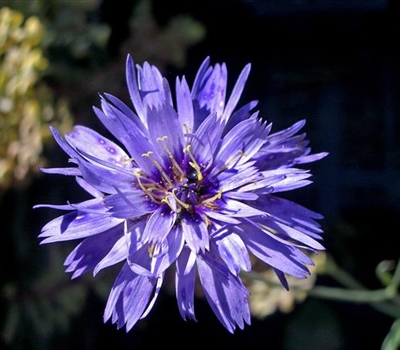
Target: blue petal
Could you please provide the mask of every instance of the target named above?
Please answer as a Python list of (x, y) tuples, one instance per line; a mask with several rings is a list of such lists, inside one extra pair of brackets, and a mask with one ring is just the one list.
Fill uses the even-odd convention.
[(75, 159), (80, 157), (79, 155), (74, 148), (65, 141), (60, 134), (57, 129), (51, 126), (50, 125), (50, 129), (52, 133), (54, 138), (57, 143), (62, 149), (65, 153), (66, 153), (71, 157)]
[(216, 177), (219, 183), (220, 188), (221, 188), (223, 193), (236, 189), (244, 185), (256, 183), (260, 178), (261, 175), (256, 167), (248, 167), (240, 171), (236, 171), (235, 169), (228, 170), (221, 173)]
[(238, 200), (251, 201), (257, 200), (260, 197), (256, 194), (251, 192), (247, 192), (231, 191), (232, 192), (228, 192), (224, 193), (224, 198), (229, 198)]
[[(72, 276), (73, 279), (95, 268), (98, 263), (108, 254), (114, 245), (121, 237), (123, 233), (120, 227), (115, 227), (105, 232), (95, 236), (88, 237), (82, 242), (69, 254), (64, 263), (68, 267), (65, 272), (74, 272)], [(123, 259), (114, 259), (111, 264), (115, 264), (121, 261)], [(126, 245), (125, 247), (125, 258), (127, 252)]]
[(310, 230), (306, 228), (298, 226), (289, 226), (282, 223), (270, 217), (265, 216), (263, 217), (259, 217), (253, 220), (258, 224), (267, 229), (263, 230), (263, 232), (267, 233), (273, 238), (277, 240), (286, 244), (291, 245), (297, 246), (298, 243), (302, 244), (300, 248), (310, 249), (314, 251), (321, 250), (325, 250), (322, 244), (312, 236), (315, 236), (315, 232), (310, 235)]
[(241, 270), (250, 271), (251, 267), (251, 263), (249, 257), (246, 247), (242, 240), (238, 235), (234, 233), (229, 234), (225, 235), (219, 239), (213, 240), (217, 247), (220, 256), (224, 261), (229, 269), (234, 275), (238, 275)]
[[(146, 309), (143, 313), (141, 317), (142, 318), (144, 318), (149, 314), (153, 307), (160, 293), (162, 285), (164, 278), (164, 274), (160, 276), (157, 279), (156, 285), (154, 291), (153, 296), (149, 303), (148, 304)], [(127, 323), (127, 328), (131, 327), (129, 323)]]
[(233, 199), (227, 198), (217, 203), (222, 203), (220, 209), (220, 213), (229, 216), (237, 218), (240, 217), (250, 217), (262, 215), (265, 215), (265, 212), (239, 201)]
[(312, 177), (308, 170), (297, 169), (293, 168), (282, 168), (274, 170), (270, 170), (259, 173), (259, 178), (255, 179), (255, 181), (252, 181), (239, 189), (242, 191), (257, 191), (257, 193), (263, 193), (267, 194), (275, 192), (280, 192), (305, 186), (310, 182), (303, 180)]
[(138, 84), (137, 78), (135, 70), (135, 65), (131, 55), (128, 54), (126, 62), (126, 79), (130, 97), (136, 112), (144, 125), (147, 125), (146, 113), (139, 89), (137, 84)]
[(143, 67), (136, 66), (138, 74), (138, 82), (141, 93), (142, 101), (143, 101), (145, 110), (147, 111), (148, 107), (152, 107), (158, 108), (165, 100), (165, 95), (162, 75), (156, 67), (151, 65), (147, 62), (144, 62)]
[(86, 161), (81, 156), (78, 160), (78, 164), (80, 168), (83, 178), (93, 187), (99, 191), (110, 194), (116, 192), (115, 188), (118, 187), (122, 189), (130, 189), (132, 185), (133, 174), (130, 174), (126, 169), (122, 168), (118, 169), (111, 166), (107, 167), (100, 163), (101, 162), (97, 163)]
[(180, 82), (178, 78), (176, 80), (176, 90), (177, 110), (182, 128), (184, 133), (188, 133), (193, 131), (194, 123), (194, 116), (193, 103), (191, 98), (190, 89), (184, 76)]
[(41, 208), (45, 207), (50, 208), (61, 210), (77, 210), (81, 212), (104, 215), (108, 216), (106, 212), (106, 209), (103, 204), (103, 199), (99, 197), (75, 204), (70, 203), (62, 205), (44, 204), (35, 205), (34, 208)]
[(195, 316), (194, 305), (195, 279), (196, 276), (194, 266), (196, 256), (194, 252), (187, 248), (182, 250), (182, 252), (177, 260), (176, 267), (175, 283), (177, 304), (182, 318), (185, 320), (191, 319), (197, 321)]
[(285, 275), (283, 272), (274, 268), (273, 269), (273, 270), (278, 278), (283, 287), (288, 291), (289, 291), (289, 285)]
[(290, 127), (286, 129), (268, 136), (267, 143), (263, 146), (255, 157), (258, 161), (257, 164), (260, 168), (265, 170), (270, 169), (275, 169), (283, 166), (285, 167), (289, 167), (296, 164), (300, 164), (312, 162), (320, 159), (329, 154), (325, 152), (314, 155), (308, 155), (312, 150), (308, 147), (309, 141), (305, 139), (306, 134), (295, 135), (304, 125), (306, 121), (302, 120), (294, 124)]
[(71, 176), (80, 176), (81, 174), (79, 168), (75, 167), (70, 167), (66, 168), (39, 168), (40, 171), (47, 174), (57, 174)]
[(126, 106), (121, 106), (122, 102), (118, 102), (119, 100), (115, 97), (109, 94), (104, 94), (101, 98), (101, 109), (93, 106), (93, 109), (97, 116), (104, 125), (126, 148), (130, 152), (133, 146), (130, 143), (131, 138), (129, 131), (134, 128), (142, 137), (147, 138), (147, 129), (145, 125), (136, 115), (135, 113)]
[(209, 70), (210, 64), (210, 57), (206, 57), (203, 61), (198, 70), (196, 74), (192, 89), (192, 96), (193, 100), (197, 98), (195, 97), (200, 93), (201, 89), (201, 86), (204, 80), (210, 75), (212, 70), (211, 67)]
[[(69, 144), (63, 140), (61, 136), (56, 129), (52, 128), (53, 136), (62, 149), (68, 154), (75, 159), (79, 166), (81, 173), (85, 180), (98, 190), (105, 193), (114, 193), (115, 191), (114, 186), (118, 185), (120, 187), (124, 185), (130, 188), (131, 176), (127, 171), (127, 170), (121, 167), (117, 167), (111, 163), (112, 167), (108, 168), (103, 165), (96, 163), (91, 159), (84, 158), (81, 151), (80, 153)], [(93, 156), (87, 155), (91, 158)]]
[[(148, 244), (144, 244), (137, 246), (135, 244), (134, 249), (129, 249), (128, 263), (130, 268), (134, 273), (150, 277), (158, 277), (153, 273), (154, 269), (153, 262), (155, 261), (152, 257), (152, 247)], [(139, 250), (137, 248), (140, 246)]]
[(68, 133), (65, 137), (67, 142), (75, 148), (84, 150), (85, 152), (103, 160), (125, 167), (129, 157), (119, 146), (91, 129), (83, 126), (75, 126), (73, 130)]
[(107, 322), (111, 317), (113, 323), (118, 323), (118, 328), (123, 327), (126, 323), (126, 330), (129, 331), (143, 315), (148, 305), (153, 294), (157, 279), (144, 276), (138, 275), (131, 270), (126, 263), (122, 268), (112, 288), (105, 308), (104, 317), (104, 322)]
[(104, 204), (109, 210), (109, 211), (114, 217), (126, 219), (140, 217), (143, 215), (153, 212), (155, 208), (144, 195), (141, 191), (136, 190), (132, 190), (125, 193), (118, 191), (119, 193), (112, 195), (107, 196), (104, 200)]
[(200, 280), (207, 300), (215, 314), (220, 321), (226, 328), (229, 332), (233, 333), (237, 325), (242, 330), (245, 323), (250, 324), (250, 312), (247, 298), (249, 294), (238, 277), (231, 274), (222, 264), (205, 257), (198, 257), (197, 264)]
[(127, 149), (134, 162), (144, 171), (148, 174), (150, 174), (156, 170), (154, 163), (149, 160), (149, 158), (142, 156), (151, 151), (157, 162), (162, 162), (155, 150), (153, 144), (150, 142), (148, 132), (144, 133), (141, 128), (137, 127), (135, 123), (123, 113), (106, 102), (107, 101), (102, 100), (102, 107), (104, 112), (96, 108), (95, 110), (98, 116), (106, 126), (109, 125), (108, 129)]
[(80, 239), (99, 234), (113, 228), (122, 223), (121, 219), (114, 218), (107, 215), (100, 214), (87, 213), (76, 211), (54, 219), (44, 226), (40, 235), (38, 236), (41, 238), (45, 237), (41, 244), (47, 243)]
[[(225, 127), (224, 134), (225, 134), (230, 131), (233, 127), (242, 121), (248, 119), (251, 115), (250, 111), (254, 109), (257, 105), (259, 101), (250, 101), (252, 102), (246, 104), (234, 112), (230, 118), (229, 119)], [(270, 131), (271, 125), (268, 126), (268, 127)]]
[(138, 249), (135, 245), (129, 252), (129, 267), (136, 273), (144, 275), (158, 277), (164, 273), (176, 260), (183, 249), (184, 241), (181, 228), (174, 228), (169, 234), (165, 240), (154, 245), (145, 244)]
[(323, 218), (322, 215), (312, 211), (284, 198), (275, 197), (271, 195), (261, 195), (254, 203), (255, 207), (268, 213), (273, 219), (282, 223), (290, 227), (296, 228), (307, 233), (310, 236), (316, 239), (321, 239), (320, 233), (322, 232), (319, 224), (314, 220)]
[(300, 278), (306, 278), (310, 273), (308, 269), (302, 261), (304, 259), (303, 254), (295, 247), (278, 242), (260, 230), (258, 230), (254, 227), (243, 227), (236, 232), (238, 233), (248, 248), (252, 253), (262, 261), (263, 261), (270, 266), (290, 275)]
[(81, 177), (77, 177), (76, 180), (76, 181), (83, 189), (94, 197), (95, 197), (99, 198), (103, 196), (103, 193), (95, 188), (85, 180)]
[(142, 236), (146, 226), (145, 219), (137, 222), (130, 228), (128, 233), (130, 237), (128, 241), (129, 251), (128, 261), (131, 269), (136, 273), (145, 275), (158, 277), (177, 259), (183, 247), (184, 241), (182, 231), (179, 226), (174, 227), (169, 233), (165, 239), (154, 244), (143, 243)]
[(113, 110), (114, 111), (118, 110), (122, 112), (122, 115), (126, 116), (122, 119), (120, 119), (120, 121), (124, 121), (124, 125), (127, 120), (128, 120), (134, 123), (135, 126), (141, 131), (143, 135), (146, 135), (147, 131), (146, 126), (140, 119), (137, 114), (135, 114), (133, 110), (130, 108), (118, 98), (110, 94), (106, 93), (104, 93), (104, 98), (102, 97), (105, 101), (109, 101), (108, 108), (106, 106), (106, 110), (110, 109), (109, 111)]
[(306, 174), (302, 173), (304, 174), (299, 174), (287, 176), (284, 180), (278, 182), (271, 186), (265, 192), (262, 190), (256, 192), (265, 193), (276, 193), (289, 191), (303, 187), (308, 185), (312, 183), (312, 181), (308, 180), (304, 180), (311, 177), (311, 174)]
[(296, 164), (303, 164), (317, 161), (325, 157), (330, 153), (327, 152), (323, 152), (315, 154), (302, 156), (296, 158), (295, 163)]
[(268, 139), (271, 144), (275, 144), (280, 143), (284, 140), (285, 140), (294, 135), (300, 130), (303, 128), (306, 123), (306, 121), (304, 120), (300, 120), (289, 127), (285, 129), (275, 133), (271, 134)]
[(226, 169), (228, 169), (234, 166), (242, 164), (249, 160), (263, 145), (266, 141), (269, 131), (265, 126), (264, 123), (255, 116), (252, 117), (252, 118), (245, 120), (233, 127), (223, 139), (220, 149), (216, 157), (216, 161), (224, 164)]
[(226, 123), (229, 119), (239, 100), (243, 91), (244, 87), (250, 72), (251, 66), (250, 64), (247, 64), (243, 69), (239, 76), (239, 77), (234, 87), (230, 97), (226, 105), (222, 118), (225, 122)]
[(207, 216), (215, 220), (220, 221), (226, 223), (235, 224), (239, 224), (242, 222), (229, 215), (223, 214), (217, 211), (211, 209), (203, 208), (202, 209), (202, 210), (206, 216)]
[(186, 243), (193, 252), (197, 254), (199, 251), (203, 251), (209, 248), (209, 236), (208, 229), (206, 224), (200, 216), (199, 214), (194, 217), (184, 217), (181, 222), (182, 229), (184, 238)]
[(214, 152), (215, 152), (220, 141), (223, 129), (223, 125), (217, 121), (217, 117), (215, 114), (211, 114), (205, 119), (196, 131), (193, 138), (191, 142), (192, 147), (191, 148), (192, 153), (199, 163), (203, 163), (204, 165), (208, 165), (212, 163)]
[(93, 270), (93, 276), (97, 275), (100, 271), (106, 268), (127, 259), (128, 251), (127, 244), (126, 239), (128, 239), (124, 236), (119, 238), (110, 250), (98, 263)]
[(177, 259), (180, 255), (184, 246), (184, 237), (182, 233), (182, 229), (178, 226), (173, 228), (167, 238), (164, 244), (166, 245), (165, 253), (159, 256), (155, 255), (153, 259), (157, 260), (156, 261), (154, 271), (153, 269), (155, 275), (159, 275), (165, 272)]
[(227, 70), (225, 64), (216, 64), (209, 73), (209, 70), (202, 80), (198, 90), (196, 90), (193, 99), (198, 100), (200, 108), (204, 108), (210, 113), (216, 114), (218, 118), (221, 117), (224, 110), (225, 105), (225, 101), (227, 81)]
[(164, 144), (176, 161), (180, 164), (182, 160), (183, 154), (184, 136), (178, 115), (170, 105), (163, 103), (157, 109), (153, 108), (149, 109), (147, 114), (148, 118), (148, 126), (150, 135), (155, 146), (161, 158), (168, 159), (170, 155), (166, 149), (165, 151)]
[(157, 210), (152, 213), (147, 222), (142, 238), (143, 242), (148, 242), (149, 244), (153, 244), (157, 242), (161, 242), (165, 239), (172, 228), (175, 222), (176, 218), (176, 213), (170, 213), (167, 206), (160, 206)]
[(127, 244), (129, 251), (129, 255), (132, 254), (140, 249), (144, 244), (141, 239), (144, 229), (146, 225), (146, 221), (144, 217), (143, 219), (139, 220), (126, 220), (125, 222), (124, 231), (125, 237), (126, 235)]

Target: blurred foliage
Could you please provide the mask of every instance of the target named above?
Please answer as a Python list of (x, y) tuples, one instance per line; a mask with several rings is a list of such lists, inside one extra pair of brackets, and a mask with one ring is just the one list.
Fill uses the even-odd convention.
[(159, 67), (164, 70), (167, 65), (171, 65), (181, 69), (186, 65), (186, 54), (188, 49), (202, 41), (206, 35), (206, 28), (199, 22), (195, 20), (189, 15), (176, 15), (170, 19), (166, 25), (162, 27), (158, 25), (152, 13), (152, 4), (150, 0), (143, 0), (138, 2), (130, 22), (131, 33), (133, 33), (124, 44), (122, 51), (134, 53), (134, 58), (139, 64), (146, 60)]
[(398, 350), (400, 345), (400, 319), (396, 319), (398, 320), (395, 320), (388, 334), (385, 338), (382, 345), (382, 350)]
[(44, 29), (37, 17), (32, 16), (25, 19), (23, 13), (4, 7), (0, 9), (0, 32), (4, 34), (1, 39), (0, 46), (0, 193), (11, 186), (26, 186), (30, 181), (30, 176), (37, 172), (37, 167), (45, 165), (45, 160), (42, 155), (43, 145), (51, 139), (49, 129), (50, 124), (54, 125), (64, 131), (68, 130), (72, 124), (72, 120), (66, 99), (56, 99), (50, 88), (41, 81), (43, 72), (48, 68), (49, 62), (44, 56), (40, 46)]
[[(18, 281), (10, 281), (2, 286), (0, 297), (6, 301), (6, 308), (0, 324), (1, 325), (0, 334), (3, 343), (13, 349), (41, 350), (54, 348), (54, 341), (58, 336), (68, 334), (71, 330), (73, 320), (80, 315), (85, 308), (89, 298), (94, 296), (105, 300), (113, 280), (106, 275), (101, 279), (95, 279), (89, 275), (84, 276), (78, 281), (71, 281), (70, 276), (59, 267), (63, 265), (63, 258), (67, 252), (66, 247), (56, 246), (48, 250), (46, 257), (41, 262), (41, 268), (34, 272), (30, 270), (30, 276), (24, 282), (21, 277)], [(29, 242), (18, 242), (28, 246)]]
[(57, 0), (35, 0), (25, 1), (3, 0), (2, 3), (29, 16), (35, 15), (47, 29), (43, 37), (42, 44), (52, 57), (53, 74), (57, 74), (56, 68), (59, 64), (63, 64), (63, 68), (69, 70), (74, 69), (70, 62), (81, 60), (87, 62), (93, 62), (99, 59), (99, 54), (104, 55), (106, 44), (110, 34), (110, 30), (109, 26), (101, 22), (98, 16), (97, 11), (100, 1), (96, 0), (69, 1)]
[(156, 66), (164, 74), (169, 68), (180, 69), (185, 68), (188, 50), (203, 40), (206, 34), (206, 29), (203, 24), (195, 20), (189, 15), (178, 15), (172, 16), (166, 25), (162, 26), (158, 24), (153, 14), (151, 0), (141, 0), (136, 3), (128, 20), (129, 34), (125, 40), (121, 43), (120, 54), (113, 53), (112, 59), (109, 60), (94, 72), (86, 68), (80, 71), (76, 70), (70, 73), (66, 79), (73, 80), (75, 75), (77, 83), (73, 87), (74, 96), (81, 96), (84, 103), (83, 108), (90, 111), (87, 107), (87, 101), (97, 97), (97, 92), (105, 90), (128, 100), (125, 77), (119, 73), (124, 69), (127, 53), (132, 54), (135, 63), (142, 64), (147, 61)]
[(68, 331), (70, 318), (78, 313), (82, 308), (87, 294), (87, 290), (84, 283), (74, 284), (64, 272), (57, 267), (63, 264), (61, 260), (62, 252), (57, 249), (51, 250), (48, 258), (48, 262), (45, 267), (41, 276), (32, 281), (27, 289), (23, 290), (15, 285), (10, 284), (3, 287), (3, 297), (8, 300), (7, 309), (4, 320), (4, 325), (1, 334), (6, 344), (12, 344), (17, 348), (23, 348), (27, 341), (26, 337), (21, 336), (24, 329), (30, 329), (31, 334), (37, 339), (38, 347), (40, 350), (53, 334), (54, 336), (54, 331), (63, 332)]

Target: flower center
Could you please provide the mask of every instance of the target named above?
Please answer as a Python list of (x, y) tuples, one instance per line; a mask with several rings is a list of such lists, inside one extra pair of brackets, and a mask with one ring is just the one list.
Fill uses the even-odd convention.
[(190, 214), (194, 214), (196, 206), (203, 205), (213, 209), (217, 207), (214, 202), (221, 197), (221, 191), (217, 191), (215, 187), (205, 181), (204, 173), (205, 165), (199, 163), (196, 159), (191, 151), (191, 144), (186, 145), (183, 150), (183, 154), (182, 161), (178, 161), (168, 147), (165, 141), (168, 138), (165, 136), (157, 139), (161, 144), (167, 158), (166, 164), (169, 166), (164, 167), (152, 156), (152, 152), (148, 152), (142, 155), (148, 158), (155, 166), (159, 172), (158, 181), (151, 176), (140, 171), (135, 172), (136, 180), (135, 185), (140, 188), (151, 201), (158, 205), (167, 204), (172, 211), (179, 213), (186, 212)]

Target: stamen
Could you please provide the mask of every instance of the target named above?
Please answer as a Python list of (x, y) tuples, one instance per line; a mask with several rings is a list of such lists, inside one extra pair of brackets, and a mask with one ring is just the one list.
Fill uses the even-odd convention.
[(185, 129), (187, 134), (190, 134), (191, 130), (191, 129), (187, 124), (183, 124), (183, 125)]
[(171, 194), (178, 203), (187, 210), (188, 210), (192, 207), (189, 204), (185, 203), (177, 197), (174, 191), (176, 189), (174, 189)]
[(239, 154), (230, 160), (225, 164), (222, 166), (221, 171), (226, 170), (228, 167), (234, 163), (235, 163), (241, 158), (247, 155), (241, 150), (238, 150), (238, 152)]
[(270, 232), (276, 235), (277, 235), (280, 233), (274, 229), (262, 224), (259, 224), (261, 228), (262, 227), (265, 230)]
[(204, 214), (200, 214), (202, 218), (206, 224), (207, 227), (211, 226), (211, 222), (209, 218), (205, 215)]
[(145, 187), (141, 181), (141, 176), (139, 172), (136, 172), (134, 173), (137, 179), (139, 185), (143, 191), (144, 192), (150, 197), (153, 202), (157, 203), (157, 201), (150, 191)]
[(163, 149), (165, 150), (174, 167), (174, 170), (177, 170), (179, 174), (175, 174), (177, 175), (181, 175), (181, 177), (184, 177), (184, 173), (180, 166), (174, 157), (172, 153), (169, 149), (165, 143), (165, 139), (169, 138), (166, 136), (164, 136), (160, 138), (157, 138), (157, 142), (161, 142), (162, 144)]
[(154, 254), (154, 250), (155, 246), (156, 245), (152, 244), (148, 246), (148, 253), (150, 258), (153, 258)]
[(125, 167), (133, 163), (133, 158), (127, 157), (129, 156), (124, 156), (123, 158), (123, 162), (122, 162), (124, 167)]
[(157, 168), (160, 172), (165, 181), (171, 186), (173, 185), (172, 181), (168, 175), (164, 170), (158, 161), (151, 157), (152, 151), (150, 151), (141, 155), (148, 158), (149, 158)]
[(222, 189), (220, 189), (218, 193), (215, 195), (202, 201), (202, 204), (207, 207), (213, 210), (215, 210), (219, 209), (219, 207), (218, 205), (214, 203), (214, 201), (220, 199), (222, 196)]
[(191, 145), (189, 144), (184, 148), (184, 152), (188, 154), (192, 161), (193, 162), (188, 162), (197, 173), (197, 179), (198, 181), (202, 181), (203, 177), (201, 172), (201, 168), (200, 167), (190, 150)]
[(202, 201), (203, 204), (211, 203), (218, 199), (221, 199), (222, 195), (222, 189), (220, 189), (217, 194), (213, 196)]
[(170, 202), (167, 196), (162, 199), (161, 200), (162, 203), (166, 203), (171, 209), (174, 212), (178, 212), (176, 213), (180, 212), (180, 208), (174, 208), (174, 207)]
[(193, 134), (190, 132), (192, 131), (190, 127), (186, 124), (183, 124), (183, 128), (184, 127), (186, 132), (185, 137), (187, 138), (187, 142), (190, 142), (189, 138), (189, 136), (191, 140), (193, 138)]

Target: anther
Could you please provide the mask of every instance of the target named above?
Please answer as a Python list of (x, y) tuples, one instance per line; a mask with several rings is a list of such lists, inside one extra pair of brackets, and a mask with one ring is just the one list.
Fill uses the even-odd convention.
[(201, 172), (201, 168), (200, 167), (190, 150), (191, 145), (189, 144), (184, 148), (184, 152), (187, 153), (192, 161), (193, 162), (188, 162), (197, 173), (197, 179), (198, 181), (202, 181), (203, 177)]

